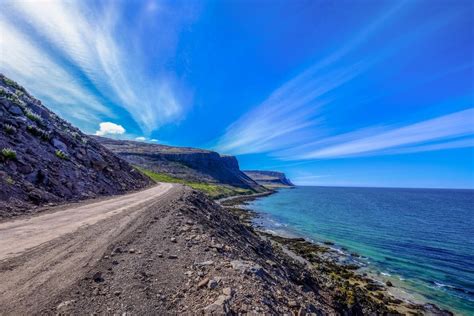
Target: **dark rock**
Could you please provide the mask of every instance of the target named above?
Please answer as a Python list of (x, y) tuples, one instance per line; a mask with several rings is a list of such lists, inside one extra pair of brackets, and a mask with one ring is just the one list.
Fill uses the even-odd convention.
[(99, 283), (104, 281), (104, 279), (101, 272), (96, 272), (93, 276), (92, 278), (94, 282)]

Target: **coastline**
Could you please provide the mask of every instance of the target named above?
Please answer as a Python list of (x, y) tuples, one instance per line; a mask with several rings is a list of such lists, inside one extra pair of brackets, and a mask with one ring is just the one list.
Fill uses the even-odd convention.
[(280, 248), (283, 252), (295, 260), (301, 263), (314, 274), (317, 279), (322, 279), (326, 282), (325, 286), (327, 290), (334, 291), (341, 304), (349, 306), (356, 301), (366, 304), (373, 304), (381, 306), (390, 306), (393, 312), (407, 314), (454, 315), (452, 311), (446, 310), (424, 300), (420, 294), (408, 292), (399, 287), (387, 276), (380, 271), (374, 271), (364, 270), (362, 265), (355, 263), (360, 256), (356, 253), (349, 253), (342, 247), (338, 247), (330, 241), (320, 242), (314, 242), (297, 235), (281, 231), (270, 231), (263, 226), (255, 223), (256, 219), (260, 218), (259, 213), (247, 207), (248, 202), (277, 193), (278, 189), (263, 195), (241, 196), (231, 197), (219, 202), (222, 206), (238, 217), (243, 224), (252, 228), (262, 238), (271, 242), (276, 248)]

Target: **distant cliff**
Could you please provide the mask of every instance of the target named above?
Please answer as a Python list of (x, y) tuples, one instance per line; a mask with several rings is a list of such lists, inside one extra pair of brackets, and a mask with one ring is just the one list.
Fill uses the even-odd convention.
[(33, 97), (22, 87), (15, 82), (0, 74), (0, 217), (10, 216), (31, 210), (33, 206), (95, 197), (101, 195), (111, 195), (145, 187), (151, 184), (150, 180), (123, 160), (117, 157), (113, 153), (49, 110), (38, 100)]
[(295, 185), (286, 177), (284, 173), (280, 172), (273, 171), (269, 171), (247, 170), (249, 171), (244, 171), (244, 173), (259, 184), (266, 187), (291, 187)]
[(189, 181), (228, 185), (239, 188), (250, 189), (256, 192), (266, 191), (263, 187), (258, 184), (239, 169), (239, 165), (237, 159), (232, 156), (221, 155), (216, 152), (200, 149), (185, 147), (177, 147), (133, 141), (121, 140), (116, 140), (102, 137), (94, 136), (95, 139), (110, 150), (130, 163), (155, 172), (169, 175), (173, 177)]

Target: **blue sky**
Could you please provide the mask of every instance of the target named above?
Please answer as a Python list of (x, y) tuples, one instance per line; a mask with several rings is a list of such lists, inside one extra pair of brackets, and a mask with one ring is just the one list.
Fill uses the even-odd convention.
[(470, 1), (301, 1), (226, 0), (222, 1), (3, 1), (0, 16), (0, 71), (23, 85), (49, 107), (87, 133), (173, 145), (202, 147), (237, 156), (243, 169), (274, 169), (286, 172), (296, 183), (318, 185), (474, 188), (474, 3)]

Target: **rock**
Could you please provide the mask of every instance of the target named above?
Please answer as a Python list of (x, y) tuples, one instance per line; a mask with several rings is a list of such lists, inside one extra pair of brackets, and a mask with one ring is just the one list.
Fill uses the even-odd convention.
[(218, 284), (217, 280), (213, 279), (211, 281), (210, 279), (207, 285), (209, 289), (213, 289), (217, 287), (218, 285)]
[(56, 308), (57, 312), (60, 313), (66, 313), (71, 306), (75, 303), (75, 300), (70, 300), (60, 303)]
[(133, 254), (137, 251), (135, 249), (131, 248), (130, 250), (129, 248), (129, 253)]
[(295, 308), (301, 306), (294, 300), (289, 300), (288, 302), (288, 306), (291, 308)]
[(16, 115), (23, 115), (23, 112), (20, 107), (16, 106), (11, 106), (8, 110), (11, 114)]
[(57, 149), (61, 150), (62, 152), (66, 153), (68, 152), (68, 148), (67, 147), (63, 142), (56, 138), (53, 138), (51, 142), (52, 142), (53, 146)]
[(222, 293), (228, 297), (232, 297), (234, 293), (234, 290), (232, 288), (228, 287), (226, 289), (225, 287), (222, 291)]
[(94, 282), (99, 283), (104, 281), (104, 279), (101, 272), (97, 272), (93, 275), (92, 280), (93, 278)]
[(203, 262), (197, 264), (199, 265), (202, 266), (208, 266), (214, 264), (214, 261), (210, 260), (206, 261)]
[(233, 269), (242, 272), (240, 273), (253, 274), (259, 276), (263, 276), (264, 272), (263, 268), (259, 265), (251, 262), (239, 260), (234, 260), (230, 262)]
[(172, 237), (171, 239), (170, 237), (170, 241), (174, 243), (178, 242), (177, 241), (176, 238)]
[(392, 287), (393, 285), (391, 281), (387, 281), (386, 284), (388, 287)]
[(215, 302), (211, 304), (204, 308), (204, 313), (207, 315), (226, 315), (230, 313), (230, 309), (228, 303), (229, 298), (228, 297), (224, 295), (220, 295)]
[(168, 259), (178, 259), (178, 256), (176, 255), (170, 255), (169, 254)]
[(205, 287), (209, 282), (210, 280), (209, 278), (205, 278), (199, 282), (197, 286), (199, 288)]

